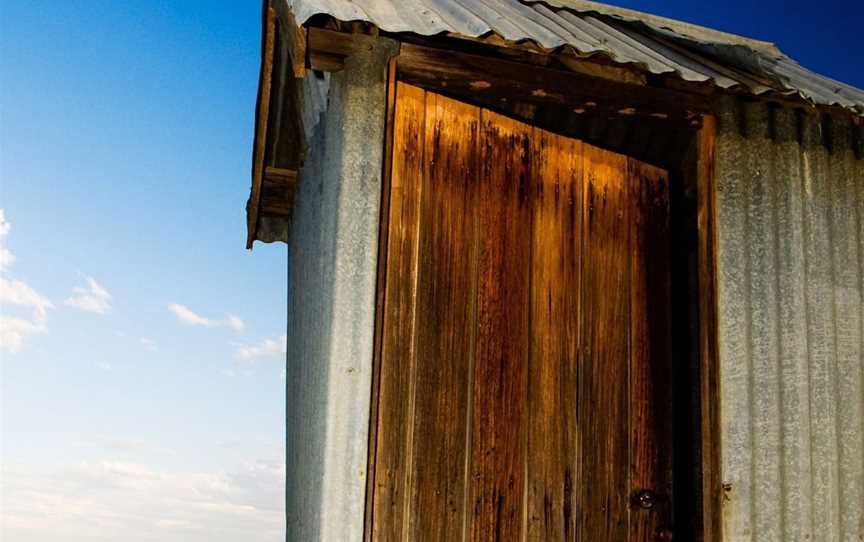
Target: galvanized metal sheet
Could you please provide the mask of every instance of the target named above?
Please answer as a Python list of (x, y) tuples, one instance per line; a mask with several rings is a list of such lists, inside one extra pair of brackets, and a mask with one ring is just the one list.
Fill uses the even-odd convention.
[[(398, 47), (390, 40), (375, 40), (374, 45), (351, 57), (343, 71), (307, 88), (305, 106), (318, 116), (311, 128), (310, 152), (300, 176), (290, 233), (273, 232), (288, 240), (289, 278), (286, 383), (286, 541), (362, 541), (372, 372), (380, 197), (382, 188), (383, 146), (368, 143), (383, 140), (386, 99), (385, 65)], [(315, 109), (327, 103), (325, 111)]]
[(388, 32), (408, 32), (424, 35), (448, 34), (477, 37), (495, 34), (515, 43), (529, 41), (549, 50), (568, 47), (583, 55), (604, 55), (621, 64), (633, 64), (654, 74), (674, 73), (686, 81), (701, 82), (709, 81), (723, 89), (740, 88), (757, 95), (773, 92), (798, 95), (816, 104), (840, 106), (864, 115), (864, 91), (829, 79), (804, 68), (769, 43), (733, 35), (695, 25), (585, 0), (287, 0), (299, 21), (304, 22), (315, 15), (326, 14), (342, 21), (367, 21)]
[(730, 99), (722, 109), (717, 145), (718, 266), (721, 380), (722, 474), (731, 489), (724, 502), (725, 540), (800, 540), (827, 541), (864, 539), (864, 321), (864, 162), (855, 156), (850, 126), (838, 122), (824, 134), (816, 118), (761, 104), (741, 105)]

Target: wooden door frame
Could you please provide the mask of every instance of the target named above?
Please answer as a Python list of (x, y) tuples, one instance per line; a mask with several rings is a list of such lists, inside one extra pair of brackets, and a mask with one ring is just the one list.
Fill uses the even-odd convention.
[(398, 80), (396, 71), (397, 63), (394, 57), (387, 65), (387, 82), (385, 120), (385, 132), (382, 180), (382, 190), (379, 214), (379, 241), (376, 295), (376, 304), (370, 409), (368, 437), (367, 481), (364, 508), (364, 525), (363, 540), (368, 542), (372, 540), (374, 508), (373, 504), (376, 484), (376, 466), (378, 435), (379, 399), (384, 331), (383, 325), (385, 308), (390, 214), (390, 201), (394, 140), (395, 117)]
[[(722, 502), (719, 360), (717, 327), (716, 213), (715, 158), (716, 119), (706, 106), (700, 114), (701, 126), (695, 133), (696, 165), (698, 257), (698, 323), (699, 403), (700, 415), (697, 444), (701, 459), (699, 479), (700, 487), (693, 487), (694, 494), (701, 494), (701, 516), (698, 526), (697, 539), (707, 542), (720, 542), (722, 538), (721, 506)], [(371, 402), (369, 425), (367, 480), (363, 540), (371, 542), (372, 536), (379, 412), (378, 406), (381, 372), (383, 333), (383, 311), (386, 295), (386, 276), (389, 227), (391, 178), (397, 81), (409, 82), (432, 91), (441, 91), (441, 80), (433, 75), (425, 82), (418, 79), (416, 62), (416, 48), (412, 48), (415, 60), (409, 56), (408, 70), (404, 58), (394, 57), (388, 65), (386, 121), (379, 229), (379, 244)], [(639, 92), (642, 88), (633, 88), (631, 92)], [(669, 114), (680, 114), (679, 108)], [(537, 69), (525, 64), (524, 69)], [(676, 93), (669, 93), (674, 102)], [(612, 86), (617, 91), (619, 83)], [(424, 63), (429, 59), (422, 56)]]
[(716, 195), (715, 175), (716, 117), (712, 115), (703, 115), (701, 128), (696, 135), (697, 163), (697, 204), (699, 311), (699, 374), (700, 428), (702, 516), (700, 539), (706, 542), (722, 542), (722, 504), (723, 494), (721, 468), (720, 371), (718, 333), (717, 250)]

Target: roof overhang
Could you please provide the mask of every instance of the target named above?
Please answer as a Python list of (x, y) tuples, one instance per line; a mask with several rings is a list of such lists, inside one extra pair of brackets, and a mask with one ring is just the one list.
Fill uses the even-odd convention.
[(252, 165), (252, 182), (247, 208), (247, 248), (251, 249), (255, 240), (268, 242), (282, 239), (284, 235), (272, 232), (288, 231), (297, 178), (305, 150), (301, 112), (300, 81), (306, 76), (306, 30), (294, 21), (292, 14), (280, 1), (273, 5), (265, 0), (263, 9), (261, 62), (255, 120)]
[[(402, 19), (387, 19), (388, 10), (369, 15), (354, 2), (309, 0), (265, 0), (263, 12), (262, 52), (253, 154), (252, 185), (247, 208), (247, 248), (257, 241), (269, 242), (287, 239), (296, 184), (306, 151), (307, 135), (304, 125), (304, 87), (308, 73), (340, 71), (358, 43), (356, 34), (382, 35), (402, 42), (396, 65), (399, 79), (441, 92), (500, 99), (529, 107), (549, 104), (597, 115), (624, 115), (642, 119), (642, 124), (677, 119), (688, 123), (709, 109), (714, 93), (732, 93), (774, 100), (813, 111), (850, 113), (860, 130), (864, 108), (864, 93), (846, 85), (831, 87), (828, 79), (798, 75), (827, 95), (835, 91), (843, 103), (826, 98), (821, 105), (788, 88), (758, 65), (770, 61), (788, 70), (791, 62), (771, 44), (583, 0), (518, 0), (524, 12), (508, 15), (529, 17), (536, 28), (539, 14), (553, 21), (570, 22), (572, 33), (581, 28), (594, 44), (577, 47), (566, 41), (566, 28), (517, 34), (490, 27), (483, 32), (485, 21), (474, 13), (464, 29), (453, 25), (431, 36), (425, 35), (444, 23), (431, 24), (416, 31)], [(412, 4), (438, 4), (444, 0), (404, 0)], [(474, 0), (458, 0), (461, 5), (481, 5)], [(523, 28), (535, 28), (520, 19)], [(380, 0), (386, 4), (398, 0)]]

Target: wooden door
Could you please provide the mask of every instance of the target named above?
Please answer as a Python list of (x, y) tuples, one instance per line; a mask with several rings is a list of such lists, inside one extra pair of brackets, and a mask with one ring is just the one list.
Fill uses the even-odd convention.
[(397, 88), (387, 241), (377, 417), (373, 452), (370, 535), (374, 541), (630, 541), (655, 540), (669, 526), (671, 498), (671, 438), (669, 430), (669, 205), (667, 173), (657, 168), (401, 83)]

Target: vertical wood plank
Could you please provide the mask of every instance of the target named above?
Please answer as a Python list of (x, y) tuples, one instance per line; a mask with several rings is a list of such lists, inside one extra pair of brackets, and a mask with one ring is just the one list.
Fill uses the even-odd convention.
[(580, 516), (580, 541), (616, 542), (628, 539), (629, 512), (628, 505), (629, 445), (628, 401), (629, 387), (630, 275), (629, 271), (630, 207), (626, 184), (627, 158), (584, 145), (584, 243), (582, 279), (582, 348), (579, 417), (581, 436), (582, 477), (579, 481), (582, 492)]
[(414, 344), (416, 305), (417, 262), (419, 214), (422, 185), (416, 178), (422, 174), (424, 160), (425, 92), (415, 87), (399, 84), (394, 127), (394, 143), (390, 203), (390, 221), (388, 245), (387, 286), (383, 325), (386, 331), (382, 344), (376, 460), (376, 472), (372, 535), (376, 541), (394, 541), (403, 539), (406, 520), (410, 469), (411, 431), (413, 415), (414, 370), (416, 355)]
[(706, 115), (697, 137), (698, 258), (699, 274), (699, 325), (701, 440), (700, 445), (702, 461), (702, 540), (706, 542), (720, 542), (722, 538), (722, 487), (720, 447), (720, 396), (719, 347), (717, 331), (717, 245), (715, 155), (717, 124), (716, 117)]
[(533, 133), (532, 196), (533, 209), (531, 275), (531, 329), (528, 383), (528, 449), (527, 540), (548, 542), (573, 540), (575, 533), (575, 494), (577, 481), (577, 371), (579, 323), (579, 296), (581, 233), (582, 142), (535, 129)]
[(384, 313), (387, 285), (388, 251), (390, 235), (390, 218), (393, 156), (397, 87), (395, 60), (391, 60), (388, 66), (386, 123), (385, 134), (384, 165), (382, 175), (382, 184), (377, 279), (373, 372), (372, 379), (367, 475), (367, 485), (365, 497), (364, 524), (363, 541), (371, 542), (375, 494), (376, 464), (380, 411), (379, 407), (383, 340), (386, 335), (384, 325)]
[(419, 271), (416, 299), (418, 308), (416, 332), (416, 400), (414, 417), (412, 495), (408, 539), (414, 541), (460, 540), (463, 534), (465, 495), (469, 386), (472, 367), (477, 268), (476, 217), (475, 211), (479, 161), (478, 135), (480, 112), (478, 108), (429, 93), (426, 100), (425, 156), (418, 265)]
[(394, 121), (394, 141), (384, 298), (371, 540), (650, 540), (660, 525), (660, 513), (640, 515), (629, 510), (629, 497), (635, 489), (649, 488), (669, 495), (671, 456), (662, 454), (657, 438), (667, 441), (669, 360), (668, 180), (663, 171), (401, 83)]
[(525, 451), (526, 446), (525, 417), (527, 378), (530, 229), (529, 185), (530, 171), (530, 127), (484, 110), (481, 125), (481, 158), (483, 166), (479, 199), (480, 235), (481, 243), (478, 290), (478, 322), (473, 400), (472, 473), (474, 480), (472, 491), (473, 506), (470, 536), (472, 541), (517, 540), (523, 537)]
[(672, 476), (673, 461), (671, 424), (672, 408), (670, 353), (671, 289), (669, 232), (670, 220), (669, 182), (666, 172), (630, 159), (628, 181), (632, 212), (629, 224), (631, 229), (630, 316), (631, 333), (630, 346), (630, 488), (628, 492), (631, 498), (639, 491), (650, 490), (660, 496), (652, 509), (633, 508), (631, 518), (631, 540), (648, 541), (664, 531), (671, 532)]

